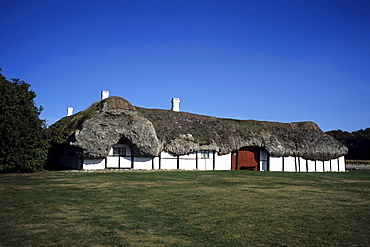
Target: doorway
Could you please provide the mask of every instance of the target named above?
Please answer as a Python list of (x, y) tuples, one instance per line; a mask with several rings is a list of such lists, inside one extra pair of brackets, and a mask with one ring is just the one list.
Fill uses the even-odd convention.
[(259, 161), (259, 148), (257, 147), (245, 147), (243, 148), (242, 148), (238, 151), (232, 153), (232, 170), (247, 170), (258, 171), (259, 169), (259, 165), (258, 167)]

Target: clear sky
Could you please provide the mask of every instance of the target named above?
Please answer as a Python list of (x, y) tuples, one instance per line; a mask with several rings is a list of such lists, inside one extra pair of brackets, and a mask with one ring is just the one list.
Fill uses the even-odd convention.
[(370, 127), (370, 0), (362, 0), (162, 0), (0, 0), (0, 65), (6, 78), (19, 78), (30, 84), (37, 95), (36, 104), (45, 108), (41, 116), (51, 124), (66, 115), (67, 107), (72, 106), (76, 112), (83, 110), (99, 99), (101, 90), (109, 90), (111, 95), (123, 97), (136, 106), (149, 108), (170, 109), (172, 97), (181, 98), (181, 111), (218, 117), (286, 122), (303, 121), (315, 121), (324, 131), (339, 129), (351, 131)]

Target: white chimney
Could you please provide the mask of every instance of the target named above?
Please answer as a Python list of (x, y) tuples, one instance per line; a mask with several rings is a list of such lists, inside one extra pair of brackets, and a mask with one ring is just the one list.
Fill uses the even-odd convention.
[(67, 116), (69, 116), (73, 115), (73, 107), (68, 107), (67, 110)]
[(109, 91), (102, 91), (101, 94), (101, 100), (103, 100), (109, 97)]
[(179, 112), (180, 110), (179, 106), (180, 102), (180, 99), (178, 98), (172, 98), (172, 111), (174, 111)]

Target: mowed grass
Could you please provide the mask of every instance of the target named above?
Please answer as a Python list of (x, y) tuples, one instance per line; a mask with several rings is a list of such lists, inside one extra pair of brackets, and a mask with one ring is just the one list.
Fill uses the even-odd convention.
[(232, 171), (153, 171), (148, 172), (93, 173), (78, 172), (44, 172), (29, 174), (0, 174), (0, 246), (370, 246), (370, 171), (353, 171), (342, 173), (295, 173)]

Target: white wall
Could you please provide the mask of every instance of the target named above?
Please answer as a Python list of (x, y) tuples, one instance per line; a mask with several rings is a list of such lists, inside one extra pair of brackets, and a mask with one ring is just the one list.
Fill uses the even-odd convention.
[(134, 164), (133, 168), (136, 169), (144, 169), (151, 170), (153, 166), (152, 159), (153, 158), (147, 157), (135, 157), (134, 160)]
[[(179, 156), (179, 169), (188, 170), (194, 170), (198, 168), (198, 170), (214, 170), (214, 164), (216, 170), (231, 170), (231, 154), (223, 155), (218, 155), (216, 152), (214, 156), (212, 151), (209, 152), (209, 158), (202, 158), (201, 152), (188, 154), (189, 155), (183, 155)], [(167, 152), (162, 152), (160, 160), (161, 165), (161, 169), (177, 169), (177, 156)], [(156, 170), (159, 168), (159, 158), (155, 157), (155, 164), (154, 166)], [(215, 165), (213, 162), (215, 156)]]
[[(285, 157), (276, 157), (270, 156), (269, 160), (270, 164), (270, 171), (282, 171), (283, 163), (282, 164), (284, 158), (284, 171), (291, 172), (313, 172), (318, 171), (316, 172), (330, 171), (330, 161), (319, 161), (307, 160), (303, 158), (299, 157), (291, 157), (293, 156)], [(331, 171), (338, 171), (338, 159), (332, 159), (331, 162)], [(345, 171), (344, 157), (340, 157), (339, 160), (340, 167), (339, 171)], [(307, 169), (308, 166), (308, 171)]]
[(105, 159), (85, 159), (83, 163), (83, 169), (89, 170), (90, 169), (105, 169)]
[(280, 157), (270, 156), (269, 163), (270, 167), (270, 171), (282, 171), (282, 164), (283, 160), (282, 162), (283, 157)]
[[(269, 160), (270, 164), (270, 171), (282, 171), (282, 159), (284, 159), (284, 171), (289, 171), (294, 172), (297, 164), (297, 172), (324, 172), (336, 172), (340, 171), (341, 172), (345, 171), (345, 161), (344, 156), (334, 159), (325, 161), (321, 161), (317, 160), (316, 161), (310, 160), (306, 160), (300, 157), (291, 157), (293, 156), (285, 157), (276, 157), (270, 156)], [(338, 161), (339, 163), (339, 171), (338, 168)], [(307, 169), (308, 166), (308, 171)]]
[[(135, 169), (169, 169), (196, 170), (198, 165), (198, 170), (231, 170), (231, 153), (224, 155), (219, 155), (216, 151), (215, 155), (211, 150), (208, 158), (202, 158), (201, 152), (179, 156), (179, 168), (178, 165), (178, 160), (177, 156), (167, 152), (162, 152), (160, 157), (135, 157), (133, 167)], [(265, 151), (261, 150), (260, 153), (260, 171), (266, 171), (268, 162), (269, 164), (270, 171), (305, 172), (314, 172), (345, 171), (345, 163), (344, 156), (334, 159), (326, 161), (318, 161), (306, 160), (300, 157), (279, 157), (269, 156)], [(126, 147), (126, 157), (113, 156), (113, 147), (110, 151), (106, 159), (87, 159), (83, 161), (83, 169), (105, 169), (107, 164), (107, 168), (131, 168), (132, 164), (131, 159), (131, 151), (128, 145), (122, 144), (113, 145), (116, 147)], [(72, 157), (60, 156), (60, 162), (67, 166), (78, 169), (79, 159)], [(339, 164), (339, 171), (338, 168), (338, 162)], [(215, 158), (215, 164), (213, 161)]]
[(307, 163), (305, 159), (300, 157), (298, 157), (296, 158), (297, 166), (297, 171), (303, 172), (307, 172)]
[(231, 170), (231, 153), (224, 155), (219, 155), (217, 152), (215, 155), (215, 170)]
[(195, 170), (196, 168), (196, 154), (194, 153), (190, 153), (192, 154), (184, 155), (180, 156), (179, 159), (179, 169), (190, 170)]
[(159, 169), (159, 157), (154, 157), (153, 160), (154, 165), (154, 169)]
[(345, 158), (346, 157), (342, 156), (338, 158), (339, 160), (339, 171), (344, 172), (345, 170)]
[[(113, 145), (108, 154), (107, 159), (107, 168), (131, 168), (131, 151), (129, 147), (129, 145), (125, 144), (115, 144), (117, 145)], [(126, 156), (122, 157), (113, 155), (113, 148), (117, 148), (126, 148)]]
[(324, 171), (324, 167), (323, 163), (324, 165), (323, 161), (317, 161), (319, 160), (313, 162), (317, 163), (316, 164), (316, 172), (323, 172)]
[(160, 161), (161, 169), (177, 169), (177, 156), (167, 152), (162, 152), (161, 154)]
[(289, 157), (284, 157), (284, 171), (289, 172), (295, 172), (296, 170), (296, 157), (288, 156)]
[(311, 160), (307, 160), (308, 164), (308, 171), (311, 172), (315, 172), (315, 161)]
[(112, 156), (108, 156), (107, 159), (107, 168), (131, 168), (131, 157), (124, 157)]
[(331, 171), (330, 166), (330, 161), (328, 160), (329, 161), (324, 161), (324, 171), (326, 172), (330, 172)]
[[(345, 169), (344, 156), (341, 157), (325, 161), (321, 161), (317, 160), (318, 161), (311, 160), (307, 160), (308, 168), (308, 172), (331, 172), (329, 171), (336, 172), (340, 172), (345, 171)], [(301, 171), (306, 171), (306, 170), (301, 167)], [(302, 166), (302, 162), (301, 160), (301, 164)], [(315, 165), (316, 162), (316, 167)], [(339, 168), (338, 166), (339, 164)]]
[(213, 170), (213, 154), (212, 151), (209, 155), (209, 158), (201, 158), (201, 153), (198, 153), (198, 170)]

